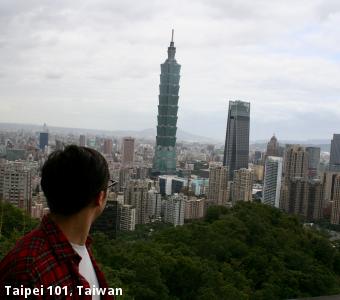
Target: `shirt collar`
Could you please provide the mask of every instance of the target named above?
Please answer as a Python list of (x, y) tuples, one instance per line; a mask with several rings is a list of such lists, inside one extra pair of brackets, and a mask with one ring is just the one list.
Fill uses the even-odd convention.
[[(46, 238), (50, 245), (53, 250), (58, 257), (58, 258), (63, 260), (70, 259), (74, 260), (78, 265), (81, 259), (81, 257), (75, 252), (70, 243), (62, 231), (56, 223), (51, 219), (49, 214), (43, 217), (40, 227), (46, 234)], [(85, 244), (86, 244), (87, 249), (92, 242), (92, 238), (88, 237)]]

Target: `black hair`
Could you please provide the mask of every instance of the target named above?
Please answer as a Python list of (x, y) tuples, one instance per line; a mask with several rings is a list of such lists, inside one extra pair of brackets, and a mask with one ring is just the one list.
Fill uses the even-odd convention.
[(77, 213), (89, 204), (102, 190), (106, 191), (109, 179), (109, 172), (108, 165), (104, 157), (97, 151), (93, 149), (85, 147), (81, 147), (74, 145), (69, 145), (63, 150), (58, 150), (50, 154), (42, 168), (41, 181), (41, 186), (46, 198), (51, 212), (63, 215), (71, 215)]

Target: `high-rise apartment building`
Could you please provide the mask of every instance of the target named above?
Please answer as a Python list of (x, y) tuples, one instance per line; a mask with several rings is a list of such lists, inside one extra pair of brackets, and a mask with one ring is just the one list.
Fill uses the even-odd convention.
[(195, 198), (193, 199), (189, 199), (185, 200), (185, 213), (184, 218), (187, 219), (198, 219), (203, 218), (204, 215), (205, 199), (199, 199)]
[(162, 197), (160, 193), (156, 191), (156, 189), (155, 188), (151, 188), (148, 192), (148, 216), (150, 220), (160, 220), (161, 216), (162, 201)]
[(331, 146), (330, 157), (329, 167), (330, 171), (340, 171), (340, 134), (333, 134), (333, 138), (331, 142)]
[(156, 175), (169, 174), (167, 175), (176, 174), (176, 152), (175, 145), (176, 147), (177, 115), (178, 109), (180, 70), (181, 66), (177, 62), (175, 58), (176, 48), (174, 47), (173, 36), (172, 34), (172, 39), (168, 48), (168, 57), (165, 62), (161, 66), (161, 70), (159, 90), (158, 120), (157, 131), (155, 154), (153, 162), (153, 173)]
[(228, 166), (229, 174), (229, 178), (232, 179), (234, 175), (234, 171), (243, 168), (248, 168), (249, 152), (249, 140), (250, 118), (250, 103), (237, 100), (238, 101), (229, 101), (228, 117), (226, 135), (223, 165)]
[(109, 155), (111, 154), (112, 155), (113, 148), (113, 144), (112, 139), (104, 139), (103, 149), (103, 153)]
[(151, 186), (152, 181), (142, 180), (130, 180), (128, 183), (124, 192), (124, 203), (131, 205), (136, 209), (136, 219), (135, 224), (145, 224), (150, 222), (149, 215), (149, 209), (148, 192)]
[(131, 137), (125, 137), (123, 138), (122, 147), (122, 164), (125, 166), (132, 166), (133, 164), (134, 159), (135, 143), (135, 139)]
[(322, 183), (318, 180), (309, 180), (299, 177), (295, 177), (297, 178), (292, 178), (285, 184), (283, 189), (281, 192), (281, 198), (280, 207), (288, 213), (297, 214), (303, 216), (308, 220), (315, 220), (320, 219), (322, 215), (322, 211), (323, 187)]
[(262, 203), (273, 206), (279, 208), (280, 196), (281, 185), (282, 175), (282, 164), (283, 160), (281, 157), (273, 156), (269, 156), (266, 158), (265, 165), (263, 190), (263, 194)]
[(14, 205), (17, 207), (25, 210), (29, 213), (31, 212), (32, 198), (33, 179), (34, 165), (32, 162), (14, 161), (3, 161), (0, 165), (0, 199), (1, 199)]
[(179, 226), (184, 224), (185, 203), (185, 197), (181, 194), (176, 194), (171, 196), (166, 200), (165, 201), (165, 205), (164, 220), (165, 222), (173, 224), (175, 226)]
[(210, 170), (209, 175), (209, 183), (207, 199), (213, 202), (214, 204), (219, 205), (225, 205), (229, 200), (228, 178), (229, 173), (228, 171), (228, 167), (224, 166), (211, 166), (209, 170)]
[(135, 230), (136, 218), (136, 210), (132, 205), (124, 204), (123, 205), (119, 205), (119, 219), (120, 221), (119, 226), (119, 230), (124, 231), (131, 231)]
[(308, 177), (311, 178), (315, 178), (317, 177), (320, 163), (320, 151), (321, 151), (320, 147), (306, 147), (306, 151), (308, 154)]
[(298, 178), (302, 178), (306, 179), (308, 175), (308, 153), (305, 148), (299, 145), (287, 145), (284, 156), (284, 168), (283, 173), (285, 181), (287, 181), (290, 179), (298, 177)]
[(241, 168), (242, 169), (235, 170), (234, 173), (234, 179), (232, 185), (232, 202), (234, 203), (238, 201), (252, 201), (252, 189), (254, 178), (253, 180), (254, 175), (252, 170), (251, 169)]

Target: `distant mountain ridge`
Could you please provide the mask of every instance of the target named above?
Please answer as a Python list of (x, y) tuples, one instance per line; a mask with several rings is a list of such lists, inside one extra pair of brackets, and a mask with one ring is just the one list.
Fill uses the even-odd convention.
[[(73, 128), (54, 126), (48, 126), (48, 129), (53, 132), (57, 132), (65, 134), (69, 133), (76, 134), (100, 134), (114, 136), (120, 138), (126, 136), (151, 140), (155, 140), (156, 136), (156, 129), (150, 128), (145, 129), (141, 130), (109, 130), (95, 129), (77, 128)], [(178, 141), (193, 142), (200, 142), (216, 144), (216, 143), (220, 143), (222, 142), (212, 138), (197, 135), (189, 133), (183, 130), (177, 129), (177, 137)], [(0, 122), (0, 129), (5, 130), (24, 130), (41, 131), (43, 126), (35, 124), (30, 124), (8, 123)]]

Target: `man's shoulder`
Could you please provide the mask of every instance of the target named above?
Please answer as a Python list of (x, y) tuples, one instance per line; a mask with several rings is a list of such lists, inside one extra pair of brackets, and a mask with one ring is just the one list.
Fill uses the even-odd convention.
[(35, 266), (39, 265), (39, 261), (42, 261), (46, 255), (50, 251), (47, 239), (44, 235), (43, 231), (39, 228), (37, 228), (24, 236), (17, 242), (13, 248), (3, 259), (0, 263), (0, 278), (6, 274), (10, 274), (12, 276), (16, 274), (18, 275), (21, 274), (23, 275), (28, 272), (32, 272)]

